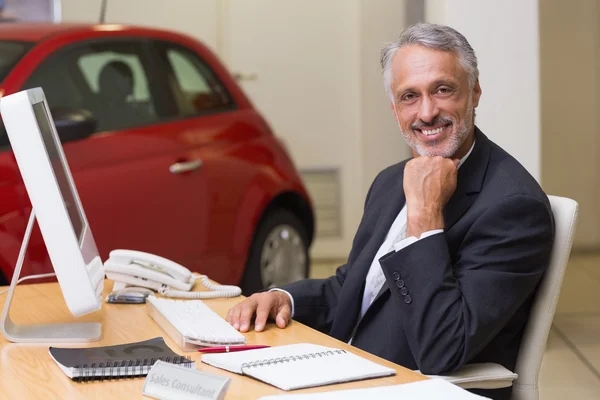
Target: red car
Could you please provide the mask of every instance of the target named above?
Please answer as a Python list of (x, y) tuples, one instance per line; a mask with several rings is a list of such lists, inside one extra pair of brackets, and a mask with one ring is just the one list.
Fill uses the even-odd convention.
[[(308, 250), (313, 237), (314, 221), (311, 203), (297, 170), (283, 146), (222, 64), (208, 48), (190, 37), (163, 30), (113, 25), (36, 24), (0, 24), (0, 96), (35, 87), (43, 88), (101, 256), (106, 261), (110, 250), (120, 248), (150, 252), (172, 260), (222, 283), (241, 285), (245, 294), (306, 277), (308, 273)], [(5, 284), (11, 278), (31, 207), (3, 126), (0, 130), (0, 270)], [(52, 271), (39, 230), (31, 238), (22, 275)]]

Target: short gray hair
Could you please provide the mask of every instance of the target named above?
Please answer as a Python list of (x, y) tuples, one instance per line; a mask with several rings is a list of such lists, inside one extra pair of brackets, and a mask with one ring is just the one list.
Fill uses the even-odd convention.
[(381, 52), (381, 63), (383, 71), (383, 79), (386, 91), (390, 99), (393, 101), (393, 95), (391, 87), (392, 81), (392, 75), (391, 71), (392, 61), (396, 53), (401, 47), (413, 44), (421, 45), (428, 48), (451, 52), (455, 52), (458, 56), (462, 67), (469, 75), (469, 84), (472, 89), (479, 77), (479, 73), (477, 63), (477, 58), (473, 49), (464, 36), (453, 28), (443, 25), (424, 23), (418, 23), (403, 30), (398, 39), (395, 41), (386, 45)]

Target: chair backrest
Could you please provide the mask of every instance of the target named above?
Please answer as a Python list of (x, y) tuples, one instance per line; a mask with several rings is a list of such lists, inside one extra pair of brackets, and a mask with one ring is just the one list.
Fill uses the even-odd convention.
[(542, 279), (538, 288), (521, 344), (515, 370), (519, 378), (513, 382), (513, 389), (512, 400), (539, 400), (538, 385), (538, 379), (541, 362), (544, 353), (549, 332), (552, 323), (572, 245), (578, 211), (578, 203), (571, 199), (548, 195), (555, 220), (555, 238), (548, 268)]

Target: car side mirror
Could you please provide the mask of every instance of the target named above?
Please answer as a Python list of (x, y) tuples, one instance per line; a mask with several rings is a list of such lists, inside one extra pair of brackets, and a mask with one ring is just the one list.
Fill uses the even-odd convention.
[(97, 121), (89, 110), (79, 109), (53, 108), (51, 112), (57, 131), (62, 143), (84, 139), (95, 133), (97, 125)]

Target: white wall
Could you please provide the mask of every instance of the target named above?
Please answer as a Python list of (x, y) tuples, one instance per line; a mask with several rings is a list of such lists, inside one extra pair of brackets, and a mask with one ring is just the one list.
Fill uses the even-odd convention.
[(539, 44), (538, 19), (538, 0), (510, 0), (496, 1), (474, 0), (426, 0), (426, 21), (445, 24), (455, 28), (465, 36), (475, 50), (479, 60), (480, 80), (483, 93), (476, 115), (476, 123), (488, 137), (502, 147), (520, 161), (537, 180), (541, 180), (541, 133), (540, 110)]
[(600, 83), (600, 3), (596, 0), (577, 0), (577, 6), (562, 0), (545, 0), (540, 3), (542, 110), (543, 187), (549, 193), (574, 198), (581, 206), (574, 244), (574, 248), (598, 249), (600, 245), (600, 160), (598, 156), (600, 149), (600, 94), (598, 90)]
[(377, 173), (388, 166), (403, 160), (411, 156), (410, 149), (403, 139), (390, 107), (390, 101), (385, 92), (383, 84), (380, 62), (380, 52), (385, 43), (394, 41), (405, 27), (407, 5), (405, 0), (361, 0), (361, 50), (360, 59), (362, 82), (360, 99), (362, 112), (360, 143), (359, 147), (361, 158), (363, 187), (360, 194), (364, 197)]
[(61, 0), (61, 20), (64, 22), (99, 22), (102, 0)]
[(380, 51), (385, 42), (394, 40), (405, 26), (406, 0), (302, 0), (298, 1), (264, 0), (225, 0), (223, 46), (221, 56), (232, 70), (256, 75), (258, 80), (241, 83), (258, 108), (267, 116), (277, 135), (284, 138), (298, 167), (302, 170), (336, 167), (341, 171), (342, 238), (318, 238), (312, 249), (312, 256), (318, 258), (346, 258), (350, 250), (351, 243), (363, 213), (364, 200), (368, 189), (377, 173), (386, 167), (407, 158), (410, 153), (397, 127), (381, 80)]
[(297, 167), (301, 170), (339, 168), (341, 187), (341, 237), (317, 238), (312, 249), (312, 256), (319, 258), (334, 258), (347, 256), (351, 242), (362, 213), (362, 195), (360, 154), (358, 149), (360, 129), (360, 55), (359, 0), (300, 0), (294, 1), (268, 0), (227, 0), (223, 23), (224, 31), (222, 58), (231, 70), (248, 75), (256, 75), (256, 80), (240, 82), (243, 88), (267, 119), (277, 135), (284, 139)]
[[(179, 31), (200, 39), (215, 51), (219, 43), (218, 26), (219, 0), (107, 0), (105, 22), (142, 25)], [(62, 21), (99, 22), (102, 0), (62, 0)]]

